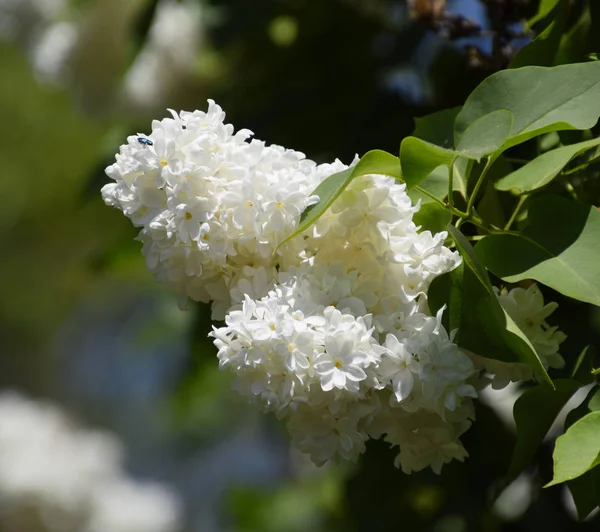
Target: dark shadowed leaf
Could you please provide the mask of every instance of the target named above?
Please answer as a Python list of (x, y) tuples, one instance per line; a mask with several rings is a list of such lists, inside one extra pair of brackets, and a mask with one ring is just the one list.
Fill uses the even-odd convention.
[(435, 234), (446, 230), (447, 226), (451, 222), (452, 217), (449, 211), (438, 203), (434, 201), (422, 204), (418, 212), (413, 216), (413, 220), (416, 225), (421, 227), (420, 231), (424, 231), (428, 230)]
[(517, 399), (513, 411), (517, 434), (517, 440), (505, 482), (509, 484), (530, 464), (537, 450), (560, 411), (580, 386), (578, 382), (568, 379), (559, 379), (554, 381), (555, 390), (544, 383), (528, 389)]
[(517, 68), (531, 65), (546, 66), (550, 66), (554, 65), (557, 54), (566, 25), (568, 16), (569, 4), (569, 0), (552, 0), (553, 6), (547, 16), (553, 17), (550, 24), (540, 33), (536, 36), (534, 40), (519, 51), (509, 64), (509, 68)]
[(552, 382), (549, 378), (535, 350), (527, 338), (501, 306), (493, 290), (486, 270), (470, 244), (462, 234), (452, 226), (447, 226), (463, 259), (463, 264), (453, 271), (437, 278), (433, 281), (428, 292), (430, 306), (433, 311), (437, 311), (444, 303), (448, 306), (445, 319), (450, 330), (459, 329), (455, 339), (458, 345), (481, 356), (508, 362), (522, 362), (530, 365), (552, 387)]
[(413, 136), (441, 147), (448, 149), (454, 149), (454, 122), (456, 117), (460, 111), (461, 107), (456, 107), (447, 109), (419, 118), (415, 118), (415, 128)]
[(554, 8), (559, 1), (560, 0), (540, 0), (537, 13), (530, 19), (528, 20), (527, 25), (531, 27), (538, 22), (539, 22), (548, 16)]
[(600, 306), (600, 213), (597, 208), (555, 196), (545, 196), (531, 201), (528, 214), (528, 225), (522, 233), (488, 235), (477, 244), (477, 251), (485, 264), (494, 274), (508, 282), (516, 282), (526, 279), (534, 279), (566, 295), (585, 302)]
[(600, 466), (596, 466), (595, 468), (572, 480), (566, 483), (573, 497), (579, 519), (583, 520), (596, 508), (600, 505)]

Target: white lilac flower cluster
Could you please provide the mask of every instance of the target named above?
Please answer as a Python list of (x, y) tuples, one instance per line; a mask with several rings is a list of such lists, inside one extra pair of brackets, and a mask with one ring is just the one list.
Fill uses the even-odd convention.
[(122, 468), (122, 447), (112, 434), (98, 431), (83, 430), (74, 426), (61, 410), (52, 404), (34, 401), (17, 394), (6, 392), (0, 395), (0, 529), (5, 530), (22, 530), (30, 532), (174, 532), (179, 531), (180, 517), (179, 501), (173, 492), (160, 484), (136, 482), (126, 475)]
[(302, 154), (250, 138), (252, 133), (224, 124), (224, 111), (209, 99), (208, 111), (183, 112), (153, 123), (150, 135), (130, 136), (107, 173), (115, 182), (102, 188), (105, 202), (122, 210), (141, 231), (139, 235), (149, 269), (184, 300), (212, 301), (214, 319), (225, 319), (225, 325), (212, 331), (221, 366), (235, 374), (235, 388), (263, 410), (286, 420), (294, 444), (317, 464), (338, 459), (355, 460), (364, 450), (367, 439), (381, 437), (400, 450), (396, 463), (405, 473), (431, 467), (438, 473), (444, 463), (467, 456), (459, 438), (468, 428), (474, 416), (471, 398), (477, 397), (478, 371), (468, 355), (459, 349), (441, 322), (442, 310), (434, 315), (429, 311), (426, 292), (432, 279), (458, 266), (461, 257), (444, 246), (445, 233), (420, 232), (412, 217), (419, 207), (412, 204), (404, 185), (387, 176), (369, 175), (355, 179), (311, 228), (280, 246), (297, 229), (303, 209), (319, 200), (312, 194), (325, 177), (348, 168), (340, 162), (317, 165)]
[(150, 136), (130, 136), (118, 155), (116, 163), (107, 169), (107, 174), (116, 181), (104, 187), (102, 193), (106, 203), (121, 209), (141, 231), (139, 235), (149, 269), (185, 301), (188, 297), (196, 301), (213, 302), (213, 318), (222, 319), (230, 306), (230, 290), (242, 279), (251, 277), (258, 268), (266, 268), (269, 279), (274, 279), (276, 265), (284, 269), (300, 262), (303, 240), (296, 239), (273, 255), (277, 247), (297, 226), (300, 213), (315, 199), (309, 195), (323, 178), (344, 166), (338, 163), (318, 167), (301, 153), (249, 139), (251, 132), (247, 130), (233, 131), (233, 126), (224, 124), (224, 112), (210, 100), (208, 111), (173, 113), (173, 118), (153, 122)]
[[(545, 320), (559, 307), (555, 301), (545, 305), (543, 295), (535, 282), (527, 288), (515, 287), (510, 290), (494, 288), (500, 304), (532, 344), (545, 368), (562, 368), (566, 364), (563, 358), (559, 353), (560, 344), (566, 339), (566, 335), (555, 326), (550, 326)], [(471, 354), (471, 358), (478, 369), (482, 369), (492, 375), (492, 388), (497, 389), (502, 389), (512, 382), (524, 381), (536, 378), (533, 368), (529, 365), (522, 363), (508, 363)]]

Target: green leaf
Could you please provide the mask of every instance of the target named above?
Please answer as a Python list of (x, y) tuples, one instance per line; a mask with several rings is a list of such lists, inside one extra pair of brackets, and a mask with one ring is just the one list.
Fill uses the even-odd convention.
[(569, 7), (569, 0), (553, 0), (554, 5), (551, 11), (552, 20), (549, 25), (528, 44), (517, 53), (510, 62), (509, 68), (517, 68), (531, 65), (546, 66), (552, 66), (555, 62), (556, 57), (561, 41), (562, 36), (566, 25)]
[(481, 116), (469, 125), (461, 137), (456, 150), (459, 154), (479, 161), (484, 156), (492, 154), (501, 148), (511, 131), (513, 120), (512, 112), (505, 110), (497, 110), (488, 114)]
[(517, 440), (505, 482), (509, 484), (530, 464), (536, 452), (560, 411), (580, 386), (578, 382), (568, 379), (558, 379), (554, 381), (555, 390), (545, 384), (541, 384), (528, 389), (519, 397), (515, 403), (513, 411), (517, 435)]
[[(401, 142), (400, 157), (403, 177), (409, 189), (419, 184), (436, 169), (441, 166), (451, 167), (459, 157), (478, 161), (483, 157), (492, 154), (501, 148), (511, 130), (513, 119), (510, 111), (498, 110), (474, 120), (466, 130), (456, 150), (449, 149), (415, 137), (407, 137)], [(430, 127), (434, 121), (430, 119), (430, 122), (417, 124), (417, 132), (433, 136), (426, 126)], [(444, 120), (448, 119), (451, 114), (443, 115)], [(457, 181), (457, 188), (461, 185), (461, 181)], [(447, 140), (442, 141), (447, 144)]]
[(446, 149), (414, 137), (407, 137), (401, 142), (400, 155), (400, 159), (402, 170), (402, 176), (409, 189), (417, 185), (433, 172), (437, 168), (441, 166), (451, 166), (458, 155), (455, 151)]
[(595, 207), (579, 203), (555, 196), (537, 197), (530, 202), (526, 227), (523, 233), (497, 234), (488, 235), (478, 243), (476, 249), (485, 264), (493, 273), (507, 282), (514, 283), (527, 279), (534, 279), (570, 297), (600, 306), (600, 249), (598, 245), (600, 241), (600, 213)]
[(600, 505), (600, 468), (598, 466), (578, 477), (566, 483), (573, 497), (577, 511), (580, 520), (584, 520), (594, 509)]
[(302, 213), (298, 229), (280, 243), (278, 247), (302, 233), (317, 221), (355, 178), (371, 174), (379, 174), (401, 179), (402, 175), (398, 158), (382, 150), (372, 150), (365, 154), (356, 165), (345, 170), (332, 175), (327, 178), (311, 193), (319, 197), (319, 201), (315, 204), (310, 206)]
[(421, 204), (419, 211), (416, 212), (413, 217), (413, 221), (417, 226), (421, 226), (420, 232), (428, 230), (435, 234), (446, 230), (447, 225), (451, 222), (452, 216), (449, 211), (438, 203), (434, 201)]
[(583, 384), (588, 384), (594, 381), (594, 377), (592, 374), (593, 366), (595, 355), (595, 350), (593, 346), (587, 345), (582, 351), (578, 357), (571, 373), (571, 377)]
[(596, 466), (600, 463), (600, 411), (590, 413), (575, 423), (561, 436), (557, 440), (553, 455), (554, 463), (554, 479), (544, 487), (556, 485), (579, 477)]
[(421, 181), (418, 187), (414, 187), (406, 192), (415, 204), (420, 199), (422, 203), (426, 203), (434, 201), (431, 197), (421, 192), (424, 191), (441, 200), (445, 199), (448, 193), (448, 187), (449, 171), (447, 166), (439, 166), (430, 173), (425, 179)]
[(538, 11), (535, 16), (530, 19), (527, 23), (527, 26), (530, 28), (538, 22), (542, 20), (548, 16), (555, 7), (560, 0), (540, 0)]
[(542, 154), (514, 172), (499, 180), (494, 186), (499, 190), (506, 191), (510, 191), (515, 194), (527, 194), (550, 183), (563, 169), (571, 160), (587, 150), (600, 145), (600, 138), (596, 138), (591, 140), (555, 149)]
[(595, 32), (592, 31), (593, 23), (589, 8), (585, 8), (578, 19), (562, 37), (559, 50), (556, 59), (556, 64), (563, 64), (579, 62), (585, 59), (593, 59), (585, 56), (595, 49), (592, 36)]
[(600, 411), (600, 389), (596, 389), (594, 394), (591, 394), (591, 396), (589, 399), (588, 404), (588, 408), (591, 412)]
[(493, 183), (489, 182), (486, 185), (484, 193), (481, 200), (477, 206), (477, 212), (485, 214), (486, 221), (499, 227), (504, 227), (506, 220), (502, 206), (499, 192), (494, 188)]
[(574, 423), (592, 411), (596, 411), (598, 408), (591, 408), (589, 404), (593, 404), (596, 397), (600, 397), (600, 388), (595, 384), (588, 393), (584, 401), (579, 405), (571, 410), (566, 416), (563, 430), (566, 432)]
[(514, 120), (510, 134), (502, 149), (506, 149), (545, 132), (569, 129), (589, 129), (595, 125), (600, 114), (600, 62), (589, 62), (548, 68), (535, 66), (501, 71), (487, 78), (470, 95), (455, 121), (455, 142), (457, 146), (468, 127), (481, 117), (499, 110), (507, 110), (513, 114)]
[(470, 244), (458, 230), (450, 225), (448, 229), (454, 239), (463, 259), (463, 264), (458, 268), (435, 279), (431, 284), (428, 293), (430, 308), (435, 312), (445, 304), (449, 306), (444, 319), (450, 330), (458, 329), (455, 341), (459, 346), (482, 356), (507, 362), (523, 362), (533, 367), (538, 374), (552, 386), (552, 382), (548, 376), (535, 350), (527, 338), (501, 306), (494, 292), (486, 270)]
[(447, 109), (419, 118), (415, 118), (415, 129), (413, 136), (441, 147), (449, 149), (453, 149), (454, 145), (454, 122), (456, 117), (460, 111), (460, 107)]

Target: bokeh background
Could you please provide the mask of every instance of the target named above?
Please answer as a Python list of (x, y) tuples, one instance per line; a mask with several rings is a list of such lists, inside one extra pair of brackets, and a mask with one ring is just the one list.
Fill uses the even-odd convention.
[[(147, 274), (134, 230), (120, 213), (103, 205), (99, 189), (108, 180), (103, 172), (128, 134), (149, 132), (151, 119), (165, 117), (168, 109), (205, 109), (207, 97), (222, 105), (235, 128), (250, 128), (259, 139), (299, 150), (320, 163), (338, 157), (346, 162), (374, 147), (396, 153), (401, 139), (413, 131), (413, 117), (461, 104), (481, 79), (506, 66), (512, 55), (532, 37), (522, 23), (537, 12), (539, 0), (93, 0), (0, 0), (0, 387), (60, 405), (81, 425), (109, 430), (125, 442), (127, 471), (135, 478), (158, 481), (174, 489), (184, 509), (184, 532), (425, 531), (439, 532), (548, 530), (598, 530), (599, 520), (576, 524), (572, 505), (562, 488), (539, 490), (551, 477), (551, 441), (540, 450), (540, 466), (532, 467), (492, 505), (491, 496), (510, 459), (515, 434), (506, 418), (511, 399), (478, 405), (477, 421), (464, 438), (470, 459), (444, 467), (441, 477), (428, 472), (406, 476), (391, 466), (395, 454), (380, 442), (373, 442), (358, 464), (316, 468), (289, 447), (284, 431), (273, 418), (253, 412), (230, 389), (230, 378), (218, 370), (214, 348), (205, 336), (211, 327), (208, 310), (201, 305), (180, 312), (174, 298)], [(554, 318), (570, 334), (562, 354), (572, 358), (586, 343), (598, 343), (599, 316), (587, 307), (549, 294), (562, 305)], [(586, 2), (572, 0), (570, 25), (578, 21)]]

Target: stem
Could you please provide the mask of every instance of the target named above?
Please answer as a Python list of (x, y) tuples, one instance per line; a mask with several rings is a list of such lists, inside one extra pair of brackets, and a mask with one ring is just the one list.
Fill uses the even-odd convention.
[(516, 219), (518, 214), (526, 200), (528, 196), (524, 195), (520, 197), (519, 201), (510, 218), (504, 228), (505, 231), (508, 231)]
[(574, 174), (586, 168), (590, 165), (590, 161), (587, 162), (582, 164), (576, 167), (566, 171), (562, 172), (562, 174), (566, 176)]
[(483, 183), (486, 175), (493, 163), (495, 159), (494, 157), (489, 157), (483, 170), (480, 175), (474, 188), (469, 198), (466, 212), (468, 216), (471, 216), (476, 198)]
[(444, 208), (450, 211), (452, 214), (457, 216), (462, 219), (468, 217), (467, 214), (455, 208), (448, 205), (438, 198), (426, 190), (418, 186), (414, 186), (414, 190), (426, 196), (437, 203)]
[(449, 207), (441, 200), (435, 196), (424, 189), (418, 186), (415, 186), (414, 189), (415, 190), (421, 194), (425, 195), (445, 208)]
[(577, 201), (579, 200), (578, 196), (573, 186), (570, 182), (565, 182), (565, 187), (566, 189), (574, 200)]
[(523, 164), (523, 165), (527, 164), (532, 161), (525, 159), (509, 157), (505, 157), (505, 159), (509, 162), (519, 164)]
[(449, 167), (449, 171), (448, 192), (448, 204), (451, 209), (453, 209), (454, 208), (453, 203), (453, 186), (454, 168), (454, 164), (455, 160), (453, 160)]

